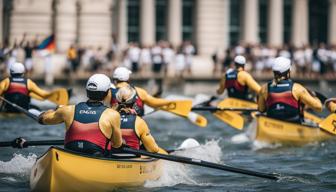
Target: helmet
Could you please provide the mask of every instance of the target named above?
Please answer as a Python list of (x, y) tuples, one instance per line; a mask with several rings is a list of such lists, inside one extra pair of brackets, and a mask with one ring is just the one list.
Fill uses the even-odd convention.
[(237, 64), (244, 65), (246, 64), (246, 60), (244, 56), (240, 55), (239, 55), (234, 58), (234, 62)]
[(136, 100), (136, 90), (132, 87), (128, 85), (129, 86), (127, 86), (120, 88), (119, 89), (116, 94), (116, 98), (119, 104), (124, 104), (128, 106), (130, 106), (134, 104)]
[(113, 79), (116, 79), (120, 81), (128, 81), (131, 73), (133, 73), (130, 70), (125, 67), (117, 67), (114, 71), (113, 75)]
[(25, 68), (23, 64), (21, 63), (16, 62), (12, 64), (11, 64), (9, 68), (10, 68), (10, 74), (23, 74), (25, 72)]
[(87, 95), (90, 99), (99, 100), (103, 100), (107, 94), (111, 86), (111, 82), (110, 78), (103, 74), (93, 74), (88, 80), (86, 85)]
[(278, 57), (274, 59), (272, 69), (275, 72), (283, 73), (289, 70), (290, 70), (291, 64), (291, 63), (290, 59), (283, 57)]

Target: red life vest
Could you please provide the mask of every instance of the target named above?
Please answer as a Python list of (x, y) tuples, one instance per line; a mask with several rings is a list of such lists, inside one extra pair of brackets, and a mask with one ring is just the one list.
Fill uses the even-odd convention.
[[(30, 101), (29, 91), (27, 85), (27, 79), (23, 77), (11, 77), (9, 78), (10, 82), (8, 89), (4, 92), (4, 98), (16, 104), (25, 109), (29, 109)], [(19, 112), (17, 109), (9, 105), (5, 104), (4, 107), (5, 111), (10, 112)]]
[(27, 96), (29, 95), (29, 91), (27, 87), (27, 79), (22, 77), (11, 77), (10, 80), (9, 88), (5, 91), (5, 94), (12, 94), (16, 93), (21, 94)]
[[(86, 141), (94, 144), (104, 149), (105, 149), (108, 140), (102, 132), (99, 126), (99, 120), (102, 114), (107, 108), (101, 103), (93, 103), (83, 102), (75, 105), (75, 110), (74, 119), (70, 127), (66, 132), (65, 137), (65, 144), (75, 141)], [(108, 145), (108, 149), (110, 149), (111, 145)]]
[(272, 82), (268, 83), (268, 95), (266, 101), (266, 110), (267, 116), (278, 119), (286, 120), (291, 121), (299, 121), (302, 116), (301, 117), (302, 110), (301, 112), (300, 102), (294, 98), (293, 94), (292, 93), (293, 82), (290, 80), (283, 80), (278, 83), (279, 84), (273, 85), (272, 86)]
[(122, 133), (123, 140), (125, 141), (126, 145), (127, 145), (135, 149), (140, 149), (140, 139), (136, 133), (135, 130), (135, 125), (136, 117), (138, 116), (131, 114), (121, 113), (121, 126), (120, 126)]
[(225, 81), (225, 87), (228, 91), (228, 96), (230, 97), (237, 98), (245, 100), (248, 100), (248, 87), (240, 84), (238, 81), (238, 73), (240, 73), (236, 70), (229, 69), (226, 73), (225, 76), (226, 80)]

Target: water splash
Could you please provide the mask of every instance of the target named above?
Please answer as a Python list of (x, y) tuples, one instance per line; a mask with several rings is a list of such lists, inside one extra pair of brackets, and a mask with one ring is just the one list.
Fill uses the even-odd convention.
[(27, 156), (25, 156), (21, 154), (15, 154), (12, 156), (14, 156), (11, 160), (6, 162), (2, 161), (0, 161), (0, 173), (11, 174), (16, 174), (25, 177), (29, 177), (31, 169), (36, 160), (37, 156), (34, 154), (30, 154)]
[[(183, 184), (199, 186), (204, 186), (209, 184), (204, 183), (200, 183), (193, 178), (194, 173), (193, 170), (194, 167), (185, 165), (181, 163), (177, 163), (168, 161), (164, 161), (163, 171), (163, 175), (158, 180), (154, 181), (147, 181), (144, 186), (150, 188), (154, 187), (173, 186), (179, 184)], [(172, 153), (175, 155), (182, 156), (199, 159), (216, 163), (218, 163), (221, 161), (220, 158), (222, 155), (222, 151), (219, 145), (219, 140), (211, 140), (202, 145), (198, 147)]]
[(246, 133), (241, 133), (236, 135), (235, 135), (230, 139), (233, 144), (239, 144), (246, 143), (250, 141), (250, 139)]
[(257, 151), (257, 150), (266, 149), (275, 149), (283, 146), (281, 145), (283, 144), (277, 143), (272, 144), (268, 143), (259, 141), (253, 141), (252, 146), (252, 150)]

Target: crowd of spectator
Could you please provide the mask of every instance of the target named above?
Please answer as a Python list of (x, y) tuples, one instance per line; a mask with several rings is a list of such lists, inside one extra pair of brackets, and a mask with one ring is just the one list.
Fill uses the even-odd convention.
[[(67, 63), (64, 71), (72, 74), (71, 77), (85, 73), (89, 75), (95, 72), (102, 72), (111, 74), (114, 69), (118, 66), (125, 66), (132, 70), (135, 75), (146, 77), (166, 75), (177, 77), (182, 77), (185, 75), (192, 75), (192, 69), (193, 57), (196, 53), (196, 48), (190, 41), (186, 41), (177, 47), (173, 47), (168, 41), (160, 41), (152, 46), (140, 45), (135, 42), (130, 42), (126, 48), (120, 51), (114, 43), (107, 51), (100, 47), (94, 48), (89, 46), (83, 47), (74, 44), (69, 47), (66, 53)], [(213, 71), (214, 76), (220, 75), (233, 64), (233, 58), (237, 55), (243, 55), (247, 58), (246, 70), (250, 71), (257, 77), (272, 76), (272, 60), (279, 55), (292, 59), (292, 76), (308, 78), (317, 78), (322, 75), (328, 78), (336, 78), (336, 46), (328, 45), (321, 43), (315, 46), (307, 45), (299, 47), (284, 45), (280, 48), (261, 44), (251, 45), (250, 44), (233, 46), (225, 50), (218, 50), (211, 56), (214, 64)], [(35, 55), (42, 56), (45, 62), (44, 67), (45, 76), (52, 76), (53, 65), (50, 54), (44, 55), (38, 51), (34, 51), (40, 42), (35, 37), (35, 40), (28, 40), (24, 34), (20, 42), (16, 41), (10, 46), (6, 43), (0, 47), (0, 74), (8, 73), (8, 66), (17, 61), (24, 63), (28, 76), (31, 76), (34, 68), (33, 59)]]
[(273, 47), (260, 44), (256, 45), (239, 45), (229, 48), (224, 51), (218, 50), (211, 56), (214, 63), (214, 69), (213, 73), (223, 72), (232, 65), (232, 61), (235, 55), (244, 55), (247, 60), (247, 64), (246, 68), (258, 77), (266, 75), (272, 75), (271, 67), (272, 68), (273, 59), (278, 56), (283, 56), (292, 60), (292, 75), (299, 77), (313, 78), (322, 75), (326, 77), (332, 78), (336, 77), (336, 46), (328, 45), (321, 43), (315, 46), (307, 45), (299, 47), (285, 45), (280, 48)]
[(131, 69), (135, 73), (139, 73), (142, 75), (150, 75), (155, 74), (157, 75), (162, 74), (167, 75), (167, 73), (172, 73), (178, 76), (182, 76), (185, 74), (191, 75), (192, 58), (195, 53), (195, 48), (190, 41), (186, 41), (180, 46), (176, 49), (169, 43), (165, 41), (160, 41), (153, 46), (141, 46), (137, 43), (130, 43), (127, 49), (123, 51), (122, 64), (127, 67)]

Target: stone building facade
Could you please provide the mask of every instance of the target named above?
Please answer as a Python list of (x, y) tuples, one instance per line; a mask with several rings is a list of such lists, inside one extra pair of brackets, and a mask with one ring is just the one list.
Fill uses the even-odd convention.
[(151, 45), (160, 39), (167, 40), (177, 47), (183, 40), (190, 40), (196, 45), (199, 55), (207, 56), (213, 53), (215, 49), (224, 48), (239, 42), (250, 43), (263, 43), (273, 46), (280, 46), (284, 43), (291, 43), (297, 46), (317, 42), (325, 42), (331, 44), (336, 44), (336, 0), (206, 0), (1, 0), (0, 6), (3, 10), (1, 15), (0, 24), (1, 42), (8, 38), (10, 42), (21, 39), (25, 32), (28, 38), (33, 38), (37, 36), (41, 39), (53, 33), (56, 37), (57, 52), (63, 53), (73, 42), (83, 46), (101, 46), (108, 49), (114, 41), (120, 48), (124, 48), (129, 41), (137, 41), (145, 45)]

